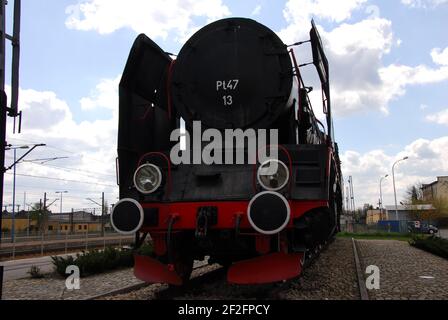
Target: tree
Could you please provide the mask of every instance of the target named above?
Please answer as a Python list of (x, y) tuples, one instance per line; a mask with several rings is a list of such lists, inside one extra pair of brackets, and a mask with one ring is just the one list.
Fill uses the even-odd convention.
[[(436, 219), (446, 217), (448, 217), (448, 198), (436, 198), (431, 200), (423, 201), (422, 183), (418, 183), (408, 187), (406, 193), (406, 197), (403, 203), (408, 207), (408, 209), (415, 220), (424, 220), (431, 221), (431, 219)], [(432, 205), (432, 209), (423, 210), (417, 206), (420, 205)]]
[(48, 221), (48, 214), (51, 213), (48, 209), (49, 208), (43, 208), (42, 204), (39, 202), (32, 205), (31, 204), (31, 208), (30, 215), (31, 219), (36, 221), (36, 224), (39, 230), (44, 230)]
[(407, 188), (405, 202), (403, 203), (410, 205), (422, 204), (423, 202), (422, 184), (420, 183), (416, 183), (418, 184), (412, 185)]

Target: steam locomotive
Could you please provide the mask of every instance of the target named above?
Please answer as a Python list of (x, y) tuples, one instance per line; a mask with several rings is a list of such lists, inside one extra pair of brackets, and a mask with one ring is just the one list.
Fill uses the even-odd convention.
[[(214, 22), (197, 31), (184, 45), (175, 59), (144, 34), (138, 36), (131, 50), (119, 87), (119, 120), (117, 170), (120, 196), (111, 213), (111, 224), (119, 233), (136, 235), (135, 243), (138, 248), (149, 234), (155, 254), (151, 257), (136, 254), (134, 272), (136, 277), (150, 283), (164, 283), (181, 286), (191, 275), (194, 260), (209, 256), (209, 262), (218, 263), (228, 268), (227, 278), (230, 283), (241, 284), (273, 283), (299, 276), (305, 262), (338, 232), (340, 214), (342, 210), (342, 178), (338, 149), (333, 132), (328, 64), (318, 32), (312, 20), (309, 40), (286, 46), (271, 29), (253, 20), (242, 18), (229, 18)], [(220, 133), (230, 129), (277, 130), (277, 158), (253, 164), (244, 162), (231, 165), (220, 163), (172, 163), (172, 149), (179, 143), (171, 139), (172, 132), (180, 129), (184, 136), (193, 136), (196, 121), (201, 123), (201, 133), (210, 128)], [(305, 86), (300, 69), (309, 64), (315, 66), (321, 83), (323, 109), (326, 117), (326, 126), (316, 118), (309, 97), (312, 88)], [(313, 61), (299, 65), (292, 46), (311, 44)], [(244, 145), (241, 150), (247, 158), (254, 152)], [(195, 147), (187, 143), (181, 153), (192, 151)], [(222, 153), (229, 153), (227, 147), (222, 147)]]

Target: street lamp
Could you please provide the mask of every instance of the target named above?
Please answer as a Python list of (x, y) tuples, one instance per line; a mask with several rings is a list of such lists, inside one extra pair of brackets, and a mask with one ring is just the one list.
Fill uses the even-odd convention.
[(386, 176), (381, 177), (380, 182), (380, 210), (381, 214), (380, 215), (382, 220), (383, 206), (382, 189), (382, 183), (383, 179), (387, 178), (388, 176), (388, 174), (384, 175)]
[(398, 222), (398, 208), (397, 204), (396, 189), (395, 185), (394, 168), (395, 166), (398, 162), (403, 161), (408, 159), (408, 156), (407, 156), (403, 158), (398, 160), (394, 163), (392, 167), (393, 181), (394, 192), (395, 204), (395, 213), (396, 219)]
[(383, 179), (387, 178), (390, 175), (386, 174), (385, 176), (381, 177), (380, 182), (380, 209), (384, 208), (383, 207), (382, 189), (382, 183)]
[(62, 194), (64, 193), (68, 193), (68, 191), (57, 191), (54, 193), (59, 194), (60, 194), (60, 214), (62, 214), (62, 196), (63, 198)]
[(4, 150), (13, 150), (14, 152), (13, 173), (13, 185), (12, 206), (12, 213), (11, 234), (11, 242), (14, 242), (15, 238), (15, 199), (16, 179), (16, 163), (17, 165), (16, 156), (16, 150), (19, 149), (29, 149), (29, 146), (25, 145), (21, 145), (23, 146), (9, 146)]

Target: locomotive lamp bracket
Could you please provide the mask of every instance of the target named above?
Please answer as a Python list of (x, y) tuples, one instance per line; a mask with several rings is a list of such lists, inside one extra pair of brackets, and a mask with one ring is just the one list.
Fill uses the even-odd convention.
[(205, 238), (207, 234), (209, 226), (218, 224), (217, 223), (217, 208), (215, 207), (200, 207), (197, 212), (196, 221), (196, 227), (195, 234), (196, 238)]

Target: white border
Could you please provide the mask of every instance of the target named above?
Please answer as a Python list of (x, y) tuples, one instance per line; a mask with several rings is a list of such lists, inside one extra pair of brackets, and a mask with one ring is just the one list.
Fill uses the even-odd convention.
[[(283, 230), (289, 222), (290, 218), (290, 207), (288, 202), (286, 198), (282, 195), (276, 192), (270, 191), (264, 191), (260, 193), (259, 193), (253, 197), (249, 203), (247, 210), (247, 215), (250, 223), (253, 228), (257, 231), (263, 234), (269, 235), (276, 234)], [(265, 194), (272, 194), (279, 197), (285, 204), (287, 211), (287, 216), (284, 223), (278, 228), (274, 230), (270, 231), (266, 231), (261, 229), (256, 226), (251, 217), (251, 207), (253, 203), (256, 199)], [(275, 214), (275, 212), (272, 213)]]
[[(142, 207), (139, 202), (134, 199), (129, 198), (126, 198), (119, 200), (114, 206), (110, 215), (110, 221), (112, 226), (117, 232), (121, 234), (128, 235), (132, 234), (136, 232), (142, 227), (144, 220), (144, 211)], [(123, 202), (131, 202), (136, 205), (139, 210), (140, 214), (140, 220), (136, 228), (130, 231), (123, 231), (118, 229), (113, 222), (113, 215), (116, 207)]]
[[(290, 176), (289, 170), (285, 163), (279, 160), (275, 159), (271, 159), (262, 163), (259, 167), (257, 171), (257, 180), (260, 185), (265, 189), (269, 191), (277, 191), (282, 189), (288, 184)], [(284, 183), (280, 186), (276, 188), (272, 188), (265, 186), (262, 182), (260, 178), (260, 169), (266, 164), (271, 161), (276, 162), (281, 165), (286, 169), (287, 177), (287, 178)]]
[[(159, 167), (155, 165), (150, 163), (146, 163), (138, 167), (135, 172), (133, 178), (134, 185), (139, 192), (143, 194), (150, 194), (154, 192), (160, 187), (162, 180), (162, 175), (161, 171)], [(146, 191), (141, 189), (136, 185), (138, 185), (136, 182), (136, 177), (139, 170), (147, 166), (149, 166), (155, 168), (160, 178), (158, 183), (155, 188), (154, 188), (150, 191)]]

